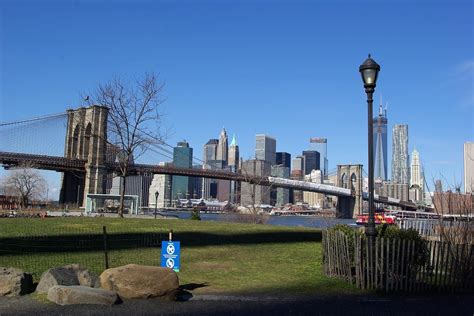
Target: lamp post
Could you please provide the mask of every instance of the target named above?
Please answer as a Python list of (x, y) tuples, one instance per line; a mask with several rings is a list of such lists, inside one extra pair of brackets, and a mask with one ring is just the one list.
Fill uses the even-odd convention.
[(365, 91), (367, 95), (368, 111), (368, 188), (368, 193), (369, 201), (368, 205), (369, 211), (369, 215), (366, 234), (370, 241), (374, 241), (376, 236), (374, 206), (374, 168), (373, 145), (373, 94), (375, 90), (378, 73), (380, 70), (380, 66), (372, 59), (370, 53), (368, 57), (359, 68), (364, 84)]
[(154, 217), (156, 220), (157, 212), (157, 202), (159, 194), (159, 193), (157, 190), (155, 193), (155, 206)]

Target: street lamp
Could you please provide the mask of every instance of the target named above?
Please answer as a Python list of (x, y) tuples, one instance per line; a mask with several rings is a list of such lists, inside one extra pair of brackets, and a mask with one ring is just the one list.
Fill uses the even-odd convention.
[(157, 190), (155, 193), (155, 206), (154, 217), (156, 220), (157, 212), (157, 202), (159, 194), (159, 193)]
[(380, 70), (380, 66), (372, 59), (370, 53), (368, 57), (359, 68), (364, 84), (365, 91), (367, 95), (368, 111), (368, 177), (369, 175), (368, 184), (368, 193), (369, 201), (368, 205), (369, 211), (369, 215), (366, 233), (367, 236), (372, 242), (375, 238), (376, 234), (375, 225), (374, 202), (374, 168), (373, 145), (373, 95), (376, 85), (378, 74)]

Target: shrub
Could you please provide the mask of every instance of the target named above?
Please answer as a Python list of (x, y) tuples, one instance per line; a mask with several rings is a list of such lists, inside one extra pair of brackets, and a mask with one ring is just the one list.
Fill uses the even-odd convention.
[(192, 212), (191, 215), (191, 220), (201, 220), (201, 217), (199, 211), (196, 210)]

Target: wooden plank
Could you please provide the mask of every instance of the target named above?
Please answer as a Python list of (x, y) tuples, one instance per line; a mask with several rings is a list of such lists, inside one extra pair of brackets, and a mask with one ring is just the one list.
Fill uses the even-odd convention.
[(407, 243), (407, 241), (405, 240), (400, 240), (401, 244), (401, 251), (400, 270), (400, 289), (401, 291), (405, 291), (406, 289), (404, 288), (405, 284), (406, 272), (407, 271), (405, 253), (405, 247)]
[(385, 290), (385, 274), (384, 247), (384, 239), (382, 236), (380, 239), (380, 254), (381, 252), (380, 259), (380, 266), (381, 270), (380, 277), (380, 288), (383, 290)]
[(400, 239), (396, 239), (397, 246), (396, 255), (396, 268), (397, 274), (396, 287), (396, 291), (398, 291), (400, 290), (401, 272), (400, 255), (401, 241)]
[(443, 263), (441, 267), (442, 273), (442, 277), (441, 286), (442, 290), (445, 290), (447, 285), (447, 268), (449, 263), (450, 255), (450, 243), (446, 242), (445, 243), (445, 250)]
[(459, 263), (458, 250), (459, 248), (457, 244), (452, 244), (452, 250), (451, 254), (452, 258), (448, 273), (448, 291), (453, 292), (455, 288), (455, 280), (456, 272), (455, 272), (459, 267)]
[(435, 280), (434, 285), (437, 291), (441, 290), (440, 289), (441, 283), (441, 267), (443, 258), (444, 248), (444, 242), (440, 241), (438, 244), (438, 251), (436, 261), (436, 269)]
[(378, 283), (378, 278), (379, 272), (378, 265), (379, 245), (380, 243), (378, 239), (376, 238), (375, 237), (374, 251), (374, 255), (375, 257), (373, 261), (374, 267), (374, 288), (377, 289), (379, 288)]
[(389, 257), (390, 251), (389, 253), (390, 245), (390, 239), (384, 239), (385, 249), (385, 259), (386, 257), (385, 264), (385, 291), (388, 292), (389, 292), (389, 282), (390, 272), (389, 265), (389, 261), (390, 255)]

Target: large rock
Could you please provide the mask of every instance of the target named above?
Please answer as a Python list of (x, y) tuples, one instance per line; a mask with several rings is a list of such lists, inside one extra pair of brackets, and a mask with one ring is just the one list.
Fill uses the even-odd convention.
[(172, 269), (152, 266), (146, 266), (130, 264), (125, 266), (105, 270), (100, 276), (100, 281), (103, 288), (117, 292), (120, 297), (125, 298), (138, 298), (161, 297), (170, 300), (176, 300), (179, 289), (179, 282), (177, 274)]
[(0, 267), (0, 296), (17, 296), (27, 294), (33, 292), (33, 284), (32, 275), (21, 270), (20, 269)]
[(55, 285), (77, 286), (78, 285), (90, 287), (100, 287), (100, 283), (99, 279), (95, 274), (84, 268), (76, 264), (73, 264), (62, 267), (58, 267), (49, 269), (42, 274), (41, 278), (36, 290), (39, 293), (47, 293), (50, 288)]
[(47, 296), (48, 300), (60, 305), (90, 304), (101, 305), (112, 305), (118, 302), (119, 298), (115, 292), (103, 289), (94, 288), (86, 286), (70, 286), (56, 285), (49, 288)]

